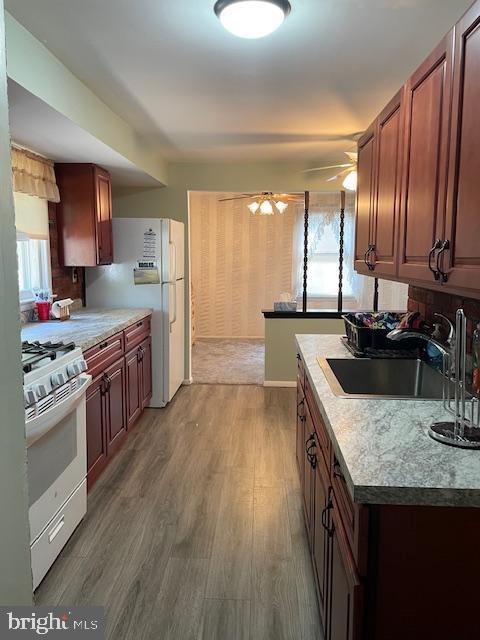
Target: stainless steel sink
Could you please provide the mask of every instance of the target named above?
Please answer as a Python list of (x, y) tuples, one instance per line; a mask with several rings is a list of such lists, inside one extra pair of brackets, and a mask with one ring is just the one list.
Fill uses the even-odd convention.
[(443, 377), (440, 373), (421, 360), (417, 359), (348, 359), (318, 358), (319, 363), (334, 394), (341, 397), (364, 398), (442, 400)]

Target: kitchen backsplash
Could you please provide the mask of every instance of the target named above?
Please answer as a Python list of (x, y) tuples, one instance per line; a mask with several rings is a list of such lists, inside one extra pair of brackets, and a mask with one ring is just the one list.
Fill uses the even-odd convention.
[(84, 279), (84, 268), (76, 268), (78, 279), (77, 283), (72, 283), (72, 267), (62, 267), (59, 260), (58, 233), (56, 205), (49, 202), (49, 226), (50, 244), (53, 294), (57, 294), (57, 300), (65, 298), (78, 299), (83, 299)]
[(431, 322), (435, 321), (434, 313), (441, 313), (448, 317), (454, 322), (456, 310), (462, 307), (467, 317), (467, 331), (468, 339), (467, 348), (470, 353), (471, 349), (471, 339), (476, 325), (480, 320), (480, 301), (472, 299), (441, 292), (433, 291), (410, 285), (409, 290), (408, 311), (418, 311), (427, 321)]

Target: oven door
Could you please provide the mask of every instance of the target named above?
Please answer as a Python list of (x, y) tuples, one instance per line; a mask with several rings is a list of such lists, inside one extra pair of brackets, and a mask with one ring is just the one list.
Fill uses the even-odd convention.
[(80, 380), (80, 387), (77, 392), (52, 407), (49, 411), (30, 422), (26, 422), (27, 438), (27, 465), (29, 496), (30, 539), (32, 544), (47, 525), (86, 477), (86, 417), (85, 392), (92, 378), (84, 374)]

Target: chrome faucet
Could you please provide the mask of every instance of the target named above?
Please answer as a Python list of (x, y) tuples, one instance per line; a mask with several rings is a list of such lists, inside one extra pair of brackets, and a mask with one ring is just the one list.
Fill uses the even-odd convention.
[(387, 338), (388, 338), (394, 341), (399, 341), (404, 339), (413, 338), (421, 339), (437, 348), (444, 359), (448, 359), (451, 364), (455, 359), (455, 329), (452, 322), (445, 316), (439, 313), (435, 313), (434, 316), (441, 318), (447, 322), (449, 329), (448, 337), (446, 338), (445, 343), (441, 343), (430, 335), (420, 330), (396, 328), (387, 334)]

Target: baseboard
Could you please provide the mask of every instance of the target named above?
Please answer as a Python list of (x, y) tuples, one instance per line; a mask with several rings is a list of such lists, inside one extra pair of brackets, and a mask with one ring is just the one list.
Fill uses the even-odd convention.
[(193, 382), (193, 378), (191, 377), (189, 378), (184, 380), (182, 384), (185, 386), (191, 385)]
[(292, 388), (297, 386), (297, 382), (295, 381), (266, 381), (268, 380), (264, 381), (264, 387), (277, 387)]

